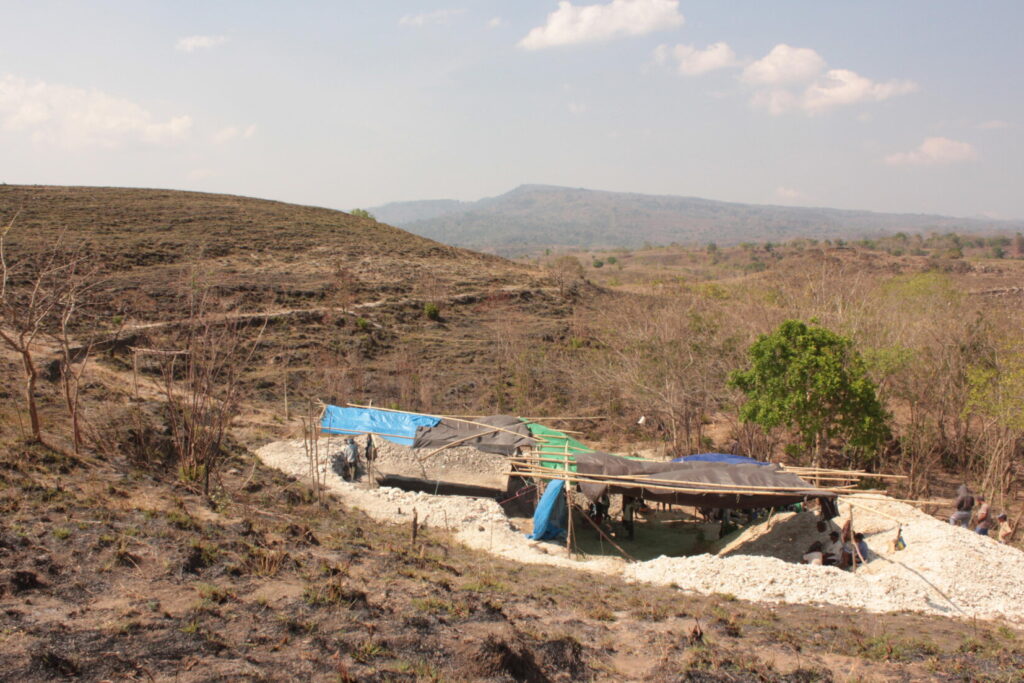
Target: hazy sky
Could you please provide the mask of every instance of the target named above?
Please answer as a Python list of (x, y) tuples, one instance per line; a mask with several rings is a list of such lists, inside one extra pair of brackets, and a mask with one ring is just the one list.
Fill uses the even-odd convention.
[(478, 199), (530, 182), (739, 201), (1024, 218), (1024, 78), (1024, 3), (1019, 0), (601, 0), (450, 0), (333, 2), (0, 0), (0, 182), (158, 187), (233, 193), (345, 209), (399, 200), (435, 198)]

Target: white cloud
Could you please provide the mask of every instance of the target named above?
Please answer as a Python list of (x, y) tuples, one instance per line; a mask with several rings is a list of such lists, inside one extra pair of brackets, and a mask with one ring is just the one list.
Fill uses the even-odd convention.
[(433, 11), (416, 14), (407, 14), (402, 16), (399, 20), (400, 25), (416, 27), (433, 24), (444, 24), (452, 17), (464, 12), (466, 10), (460, 9), (439, 9)]
[(256, 124), (252, 124), (243, 127), (237, 126), (228, 126), (221, 129), (214, 133), (212, 137), (213, 142), (217, 144), (223, 144), (239, 138), (244, 139), (252, 138), (256, 131)]
[(488, 28), (492, 29), (500, 27), (503, 23), (502, 17), (492, 17), (487, 23)]
[(736, 65), (736, 55), (726, 42), (717, 42), (702, 50), (696, 48), (692, 46), (680, 44), (670, 48), (664, 44), (655, 49), (654, 61), (659, 64), (664, 64), (671, 60), (675, 62), (680, 74), (691, 76), (701, 75), (714, 70), (730, 67)]
[(98, 146), (111, 147), (130, 141), (158, 144), (174, 142), (186, 138), (190, 131), (193, 120), (188, 116), (179, 116), (158, 122), (150, 112), (135, 102), (115, 97), (97, 90), (88, 90), (40, 81), (32, 82), (10, 75), (0, 78), (0, 130), (29, 133), (34, 141), (54, 144), (66, 147)]
[(227, 37), (222, 35), (196, 35), (181, 38), (178, 40), (175, 47), (179, 51), (190, 53), (200, 49), (209, 49), (223, 44), (227, 41)]
[(990, 120), (978, 124), (977, 128), (985, 130), (995, 130), (1008, 128), (1010, 124), (1008, 122), (1001, 120)]
[(682, 25), (685, 19), (678, 9), (678, 0), (614, 0), (607, 4), (576, 6), (567, 0), (560, 0), (557, 9), (548, 16), (545, 24), (534, 28), (520, 41), (519, 46), (531, 50), (567, 45), (604, 41), (623, 36), (636, 36)]
[(919, 147), (908, 152), (895, 153), (885, 157), (885, 163), (892, 165), (941, 165), (969, 161), (977, 158), (977, 152), (971, 144), (942, 137), (931, 137), (925, 139)]
[(877, 82), (848, 69), (826, 69), (826, 61), (811, 48), (798, 48), (779, 43), (765, 57), (750, 64), (743, 70), (742, 81), (756, 88), (750, 102), (755, 108), (764, 109), (775, 116), (797, 109), (808, 114), (817, 114), (833, 108), (867, 102), (876, 102), (917, 91), (918, 85), (910, 80), (896, 80)]
[(824, 70), (826, 63), (815, 50), (808, 48), (797, 48), (784, 44), (778, 44), (763, 58), (752, 63), (744, 69), (743, 80), (748, 83), (759, 85), (782, 85), (794, 83), (805, 83), (814, 79)]
[(918, 89), (917, 83), (906, 80), (894, 80), (883, 83), (878, 83), (847, 69), (833, 69), (807, 88), (802, 97), (801, 106), (806, 112), (815, 113), (834, 107), (872, 101), (882, 101), (895, 96), (911, 93)]
[(581, 114), (587, 111), (587, 107), (585, 104), (573, 101), (567, 104), (569, 112), (575, 115)]

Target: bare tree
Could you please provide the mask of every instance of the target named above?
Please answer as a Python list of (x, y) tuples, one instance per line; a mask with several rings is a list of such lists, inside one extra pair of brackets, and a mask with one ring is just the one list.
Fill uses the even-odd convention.
[(171, 436), (179, 464), (179, 475), (186, 480), (201, 482), (204, 494), (209, 495), (211, 476), (226, 458), (225, 441), (229, 428), (240, 411), (243, 399), (242, 372), (252, 361), (266, 325), (265, 319), (254, 336), (246, 339), (244, 325), (231, 309), (217, 311), (211, 289), (195, 287), (194, 282), (187, 292), (189, 316), (178, 330), (172, 333), (159, 351), (162, 385), (166, 403)]
[[(33, 254), (22, 254), (15, 264), (10, 262), (7, 250), (7, 238), (14, 225), (15, 216), (0, 231), (0, 341), (20, 356), (24, 372), (23, 394), (30, 424), (31, 440), (42, 443), (42, 428), (36, 396), (39, 374), (34, 355), (40, 336), (48, 331), (62, 330), (57, 336), (64, 339), (70, 348), (68, 329), (80, 303), (91, 286), (90, 279), (81, 272), (80, 267), (83, 260), (80, 253), (66, 251), (60, 239), (47, 250)], [(76, 449), (81, 441), (77, 421), (77, 389), (71, 390), (72, 380), (68, 377), (64, 387), (74, 426)], [(80, 374), (74, 377), (76, 387)]]

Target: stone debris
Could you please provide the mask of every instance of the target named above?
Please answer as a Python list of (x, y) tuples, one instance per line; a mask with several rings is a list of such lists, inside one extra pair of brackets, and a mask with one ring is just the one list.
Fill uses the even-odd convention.
[[(814, 513), (786, 513), (747, 529), (721, 549), (718, 555), (705, 554), (688, 557), (663, 557), (632, 564), (615, 557), (570, 558), (555, 544), (533, 542), (511, 524), (498, 503), (490, 499), (432, 495), (386, 487), (368, 488), (365, 482), (346, 483), (326, 463), (322, 468), (326, 487), (379, 522), (410, 523), (415, 509), (420, 525), (450, 530), (461, 543), (517, 562), (553, 565), (620, 576), (629, 581), (667, 585), (703, 594), (728, 594), (749, 601), (829, 605), (876, 612), (913, 611), (963, 618), (1000, 619), (1024, 624), (1024, 552), (934, 518), (909, 505), (880, 496), (854, 499), (854, 507), (842, 501), (840, 523), (853, 511), (855, 530), (865, 533), (872, 555), (871, 561), (853, 572), (830, 567), (795, 564), (796, 560), (813, 541), (823, 539), (814, 527), (817, 517)], [(271, 443), (256, 452), (265, 463), (297, 477), (309, 477), (309, 466), (301, 441)], [(893, 550), (897, 524), (899, 518), (906, 549)], [(458, 455), (460, 467), (476, 457), (495, 458), (468, 448), (474, 455)]]

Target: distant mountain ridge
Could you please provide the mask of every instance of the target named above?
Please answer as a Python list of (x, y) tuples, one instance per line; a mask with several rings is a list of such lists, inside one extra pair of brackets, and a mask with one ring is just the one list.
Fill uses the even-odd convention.
[(523, 185), (502, 195), (471, 202), (436, 200), (391, 203), (369, 209), (379, 220), (442, 243), (513, 256), (558, 247), (592, 249), (685, 243), (715, 242), (724, 245), (750, 241), (783, 241), (799, 237), (823, 239), (854, 239), (903, 232), (1000, 232), (1024, 230), (1024, 222), (951, 217), (938, 215), (881, 213), (866, 211), (733, 203), (690, 197), (611, 192), (543, 185)]

